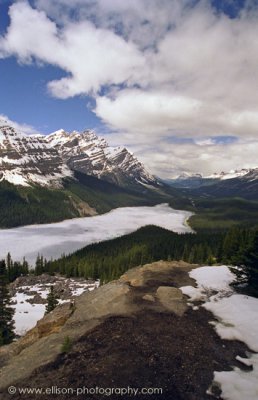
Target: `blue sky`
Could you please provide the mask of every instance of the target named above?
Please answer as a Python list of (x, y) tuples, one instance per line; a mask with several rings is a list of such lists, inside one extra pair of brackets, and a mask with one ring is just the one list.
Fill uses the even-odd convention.
[[(120, 0), (61, 0), (5, 1), (0, 2), (0, 114), (17, 123), (30, 125), (37, 131), (47, 134), (61, 128), (70, 131), (75, 130), (94, 129), (102, 135), (108, 134), (111, 144), (126, 144), (153, 172), (165, 176), (173, 176), (173, 169), (209, 173), (215, 170), (255, 166), (256, 158), (253, 150), (257, 145), (258, 121), (257, 104), (258, 96), (255, 92), (257, 73), (257, 2), (246, 0), (214, 0), (210, 1), (170, 0), (134, 0), (127, 2)], [(243, 149), (247, 157), (243, 158)], [(154, 147), (158, 153), (153, 154)]]
[(101, 130), (104, 126), (86, 104), (95, 102), (87, 96), (78, 96), (64, 100), (55, 98), (48, 93), (46, 86), (48, 81), (54, 79), (61, 78), (64, 74), (61, 69), (45, 65), (41, 67), (36, 67), (33, 65), (23, 66), (18, 64), (14, 57), (11, 57), (0, 61), (0, 79), (1, 91), (5, 95), (0, 97), (0, 107), (1, 113), (6, 115), (12, 120), (22, 123), (26, 123), (34, 126), (36, 130), (46, 134), (61, 128), (63, 128), (69, 131), (75, 129), (80, 131), (88, 128)]

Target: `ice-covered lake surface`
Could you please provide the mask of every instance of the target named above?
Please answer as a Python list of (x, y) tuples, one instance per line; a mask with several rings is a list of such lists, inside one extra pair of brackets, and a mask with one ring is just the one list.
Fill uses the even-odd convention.
[(71, 219), (57, 223), (37, 225), (32, 225), (16, 228), (0, 230), (0, 258), (4, 258), (9, 251), (13, 259), (21, 261), (24, 256), (30, 264), (34, 264), (37, 254), (41, 254), (48, 259), (60, 257), (63, 254), (68, 254), (89, 244), (121, 236), (134, 231), (139, 228), (151, 224), (155, 225), (180, 233), (192, 231), (185, 221), (193, 214), (187, 211), (177, 210), (172, 209), (168, 204), (161, 204), (153, 207), (128, 207), (115, 209), (105, 214), (91, 217)]

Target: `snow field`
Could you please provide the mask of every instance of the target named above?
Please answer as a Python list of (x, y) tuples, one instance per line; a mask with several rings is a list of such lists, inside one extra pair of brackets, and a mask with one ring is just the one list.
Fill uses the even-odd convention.
[[(258, 352), (258, 299), (247, 295), (236, 294), (229, 285), (236, 279), (234, 275), (227, 266), (216, 266), (214, 267), (201, 267), (193, 270), (189, 273), (190, 277), (196, 280), (197, 287), (186, 286), (181, 288), (182, 292), (190, 297), (190, 302), (199, 301), (203, 301), (202, 307), (213, 313), (217, 320), (212, 322), (218, 335), (223, 339), (232, 340), (238, 340), (243, 342), (249, 347), (251, 351)], [(246, 365), (252, 366), (252, 370), (246, 371), (236, 367), (231, 371), (214, 372), (214, 379), (213, 384), (220, 386), (222, 391), (222, 398), (226, 400), (258, 400), (258, 354), (249, 353), (245, 359), (237, 355), (237, 360)], [(199, 309), (194, 306), (193, 309)]]
[[(15, 327), (15, 333), (20, 336), (23, 336), (25, 333), (36, 325), (37, 321), (41, 319), (45, 315), (46, 304), (32, 304), (27, 301), (33, 299), (34, 295), (33, 291), (37, 293), (42, 297), (40, 298), (46, 299), (49, 292), (49, 290), (44, 287), (49, 287), (59, 282), (54, 283), (40, 284), (27, 286), (23, 286), (19, 287), (17, 293), (10, 299), (14, 303), (12, 306), (15, 311), (14, 317)], [(69, 284), (71, 291), (71, 298), (74, 297), (79, 296), (85, 292), (93, 290), (99, 286), (99, 280), (92, 284), (80, 282), (70, 279)], [(63, 304), (70, 301), (70, 299), (63, 300), (59, 299), (59, 304)], [(29, 291), (32, 294), (28, 294)], [(27, 293), (21, 292), (23, 291)]]

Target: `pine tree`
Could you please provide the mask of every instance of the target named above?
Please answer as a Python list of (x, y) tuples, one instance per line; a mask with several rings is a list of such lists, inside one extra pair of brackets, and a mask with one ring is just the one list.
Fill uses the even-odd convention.
[(44, 273), (44, 265), (43, 256), (39, 254), (38, 253), (35, 265), (35, 273), (36, 275), (40, 275)]
[(3, 259), (0, 263), (0, 346), (10, 343), (14, 338), (15, 334), (14, 333), (14, 323), (13, 318), (14, 310), (10, 306), (10, 298), (7, 285), (8, 283), (7, 272), (6, 265)]
[(55, 309), (55, 308), (58, 304), (58, 302), (56, 294), (54, 292), (54, 287), (52, 286), (51, 285), (49, 293), (47, 297), (47, 302), (45, 314), (49, 313), (53, 310)]
[(29, 272), (29, 265), (25, 258), (26, 257), (23, 257), (22, 268), (22, 274), (27, 275)]
[(223, 262), (228, 263), (232, 263), (232, 259), (237, 252), (238, 252), (241, 242), (241, 233), (239, 229), (240, 228), (232, 228), (232, 229), (228, 231), (223, 242), (223, 246), (222, 250), (223, 254)]
[(8, 280), (10, 283), (13, 279), (12, 272), (13, 267), (13, 263), (10, 252), (8, 252), (6, 259), (7, 272)]
[(246, 274), (247, 272), (248, 281), (249, 285), (255, 289), (256, 293), (258, 293), (258, 231), (255, 231), (249, 245), (246, 250), (242, 258), (242, 261), (246, 268), (245, 269)]

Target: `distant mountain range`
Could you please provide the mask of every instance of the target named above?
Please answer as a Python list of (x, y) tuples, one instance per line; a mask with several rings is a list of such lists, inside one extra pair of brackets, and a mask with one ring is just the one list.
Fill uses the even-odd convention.
[(99, 137), (92, 131), (88, 130), (82, 133), (76, 132), (69, 133), (62, 130), (57, 131), (49, 135), (34, 135), (28, 136), (18, 131), (4, 121), (0, 121), (0, 180), (5, 180), (16, 185), (29, 186), (33, 184), (50, 187), (58, 187), (62, 186), (62, 179), (66, 177), (74, 177), (74, 171), (79, 172), (109, 181), (123, 187), (139, 185), (151, 185), (158, 186), (159, 184), (156, 178), (147, 172), (144, 166), (137, 159), (133, 154), (123, 147), (110, 147), (104, 139)]
[(174, 188), (187, 189), (196, 195), (202, 196), (225, 197), (239, 197), (251, 200), (258, 200), (258, 167), (248, 169), (234, 170), (227, 172), (216, 173), (208, 176), (204, 176), (201, 174), (190, 174), (186, 173), (182, 174), (175, 179), (170, 179), (163, 181)]

